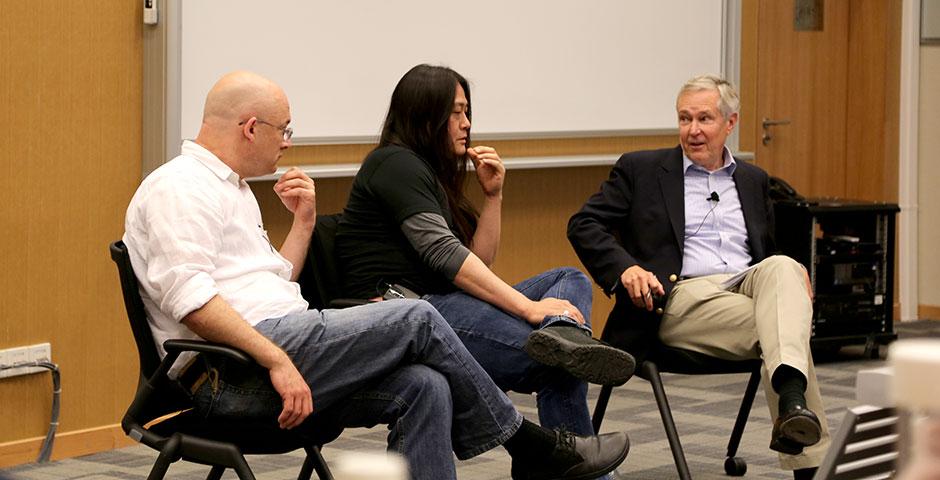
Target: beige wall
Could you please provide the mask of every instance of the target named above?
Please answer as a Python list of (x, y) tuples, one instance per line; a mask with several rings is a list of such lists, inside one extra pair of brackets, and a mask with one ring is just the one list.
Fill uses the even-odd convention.
[(920, 87), (918, 173), (919, 178), (918, 191), (919, 221), (918, 226), (919, 302), (922, 311), (935, 319), (940, 319), (940, 287), (940, 255), (937, 251), (940, 228), (940, 191), (937, 184), (940, 179), (940, 45), (925, 45), (920, 48)]

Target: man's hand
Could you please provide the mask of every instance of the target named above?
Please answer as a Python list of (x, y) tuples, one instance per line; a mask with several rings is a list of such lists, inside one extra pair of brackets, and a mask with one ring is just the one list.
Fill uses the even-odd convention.
[(314, 225), (316, 218), (316, 193), (314, 181), (297, 167), (292, 167), (283, 174), (274, 186), (274, 190), (284, 205), (295, 217), (295, 221), (299, 220), (310, 225)]
[(664, 288), (654, 274), (636, 265), (627, 268), (621, 275), (620, 281), (635, 306), (639, 308), (644, 308), (648, 311), (653, 311), (653, 294), (661, 296), (665, 294)]
[(496, 196), (501, 194), (505, 177), (505, 167), (495, 149), (487, 146), (477, 146), (466, 149), (468, 154), (475, 167), (475, 172), (484, 194), (488, 196)]
[(582, 313), (572, 304), (566, 300), (548, 297), (538, 301), (533, 301), (523, 313), (524, 319), (529, 323), (536, 326), (540, 324), (546, 316), (565, 316), (571, 318), (580, 324), (584, 324), (585, 320)]
[(284, 429), (291, 429), (301, 424), (313, 411), (312, 394), (309, 387), (294, 365), (289, 359), (280, 362), (269, 370), (270, 378), (275, 389), (280, 395), (283, 401), (283, 409), (278, 418), (279, 426)]

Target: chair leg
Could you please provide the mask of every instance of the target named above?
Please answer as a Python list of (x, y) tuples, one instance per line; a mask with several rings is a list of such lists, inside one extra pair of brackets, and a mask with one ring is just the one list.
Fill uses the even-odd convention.
[(161, 450), (148, 476), (148, 480), (163, 480), (171, 463), (175, 462), (181, 458), (178, 451), (180, 446), (180, 439), (179, 435), (173, 435), (168, 440)]
[(734, 457), (739, 447), (752, 405), (758, 389), (761, 378), (761, 371), (759, 367), (752, 372), (748, 382), (732, 432), (727, 449), (727, 457)]
[(297, 480), (309, 480), (313, 471), (316, 471), (319, 480), (334, 480), (332, 475), (327, 465), (320, 452), (320, 448), (316, 446), (311, 447), (304, 447), (307, 455)]
[(606, 409), (607, 408), (613, 387), (609, 385), (606, 385), (601, 388), (592, 418), (592, 423), (595, 434), (599, 434), (600, 428), (605, 415)]
[(206, 480), (220, 480), (226, 468), (224, 466), (216, 465), (211, 468), (209, 475), (208, 475)]
[(239, 456), (233, 459), (233, 463), (232, 467), (240, 480), (256, 480), (255, 477), (243, 455), (239, 455)]
[(724, 463), (724, 469), (726, 474), (730, 476), (743, 476), (747, 471), (747, 464), (744, 459), (736, 456), (747, 420), (761, 379), (761, 371), (759, 366), (751, 374), (735, 422), (728, 444), (726, 457)]
[(660, 413), (661, 417), (674, 460), (680, 479), (685, 480), (691, 480), (689, 469), (684, 454), (672, 414), (668, 403), (660, 374), (657, 366), (652, 362), (646, 361), (640, 366), (644, 371), (644, 375), (649, 379)]

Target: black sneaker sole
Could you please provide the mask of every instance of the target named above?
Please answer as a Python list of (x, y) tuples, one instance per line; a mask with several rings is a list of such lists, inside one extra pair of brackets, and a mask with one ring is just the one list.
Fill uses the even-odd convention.
[(532, 359), (549, 366), (561, 368), (573, 376), (590, 383), (615, 386), (625, 384), (632, 376), (636, 366), (634, 358), (628, 353), (616, 348), (600, 343), (589, 345), (573, 342), (537, 329), (529, 336), (523, 349)]

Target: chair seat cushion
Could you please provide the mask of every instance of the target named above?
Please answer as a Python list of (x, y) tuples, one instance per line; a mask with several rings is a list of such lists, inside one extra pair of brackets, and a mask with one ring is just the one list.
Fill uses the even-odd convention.
[[(659, 346), (648, 356), (646, 361), (655, 363), (660, 372), (686, 374), (692, 375), (701, 374), (715, 374), (750, 373), (761, 365), (761, 359), (733, 360), (727, 360), (689, 350), (664, 346)], [(642, 377), (645, 370), (641, 368), (639, 373)]]

